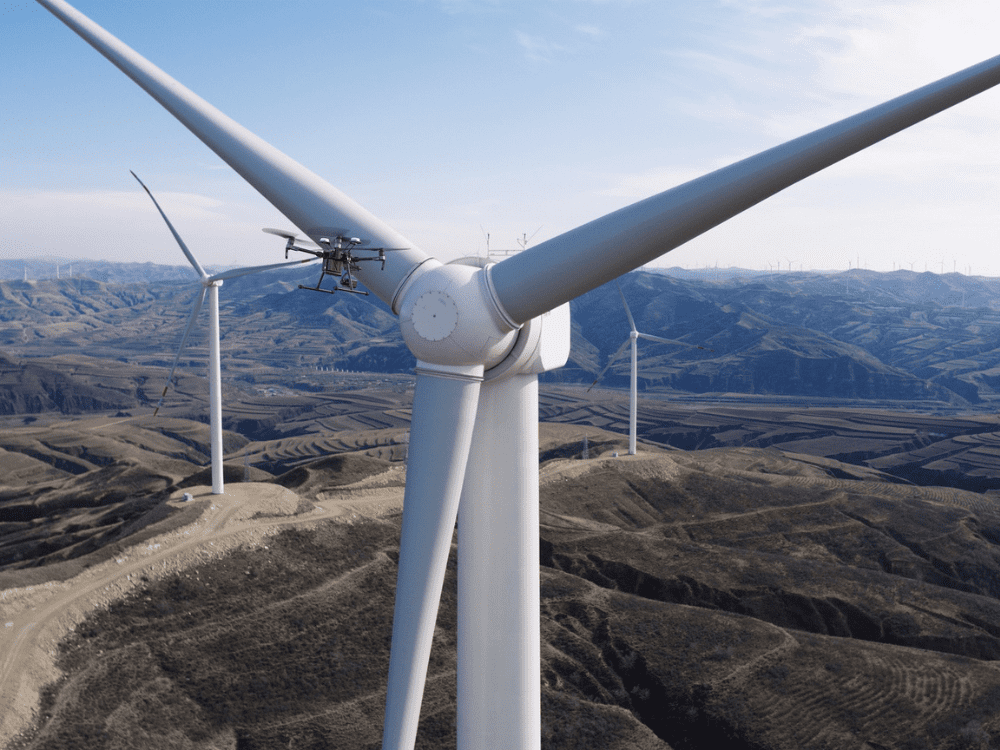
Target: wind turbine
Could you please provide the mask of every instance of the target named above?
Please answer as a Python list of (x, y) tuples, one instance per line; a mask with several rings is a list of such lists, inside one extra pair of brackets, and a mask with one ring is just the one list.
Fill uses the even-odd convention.
[(485, 747), (539, 748), (540, 744), (540, 657), (538, 538), (538, 373), (564, 365), (569, 353), (568, 301), (660, 256), (795, 183), (926, 118), (1000, 83), (999, 56), (878, 106), (597, 219), (491, 265), (441, 264), (333, 187), (217, 110), (62, 0), (37, 0), (149, 93), (314, 241), (355, 238), (377, 247), (406, 248), (390, 255), (383, 270), (371, 264), (357, 272), (361, 281), (399, 315), (402, 334), (417, 361), (383, 741), (383, 748), (413, 747), (436, 615), (455, 523), (459, 516), (458, 746), (464, 750)]
[(201, 290), (195, 301), (160, 399), (154, 411), (154, 417), (162, 405), (185, 345), (207, 295), (209, 300), (210, 321), (209, 328), (209, 391), (210, 413), (210, 442), (212, 477), (212, 494), (224, 494), (222, 434), (220, 345), (218, 290), (225, 280), (293, 265), (311, 262), (316, 258), (268, 265), (235, 269), (209, 276), (188, 248), (149, 189), (134, 172), (129, 171), (149, 196), (181, 249), (199, 277)]
[(629, 446), (628, 455), (636, 455), (637, 421), (637, 342), (639, 338), (643, 338), (662, 343), (691, 347), (704, 350), (704, 347), (676, 340), (666, 339), (637, 331), (635, 323), (620, 285), (616, 278), (615, 283), (622, 301), (629, 323), (631, 331), (629, 336), (616, 351), (609, 360), (606, 366), (587, 390), (589, 392), (616, 360), (627, 344), (631, 343), (630, 413)]

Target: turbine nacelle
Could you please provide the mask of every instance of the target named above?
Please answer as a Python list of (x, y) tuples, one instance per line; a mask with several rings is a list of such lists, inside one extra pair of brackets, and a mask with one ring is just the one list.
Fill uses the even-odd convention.
[(419, 362), (434, 369), (473, 366), (479, 368), (479, 375), (501, 362), (515, 345), (517, 327), (508, 322), (493, 294), (489, 279), (489, 267), (479, 268), (459, 263), (445, 265), (434, 259), (429, 259), (419, 268), (403, 291), (399, 317), (403, 339)]
[(515, 375), (535, 375), (561, 368), (568, 361), (571, 345), (571, 318), (569, 302), (530, 320), (519, 329), (517, 339), (506, 357), (499, 363), (484, 373), (484, 380), (488, 382)]
[(424, 369), (446, 370), (451, 367), (482, 367), (480, 374), (487, 380), (517, 374), (538, 374), (563, 366), (568, 359), (570, 347), (570, 310), (568, 302), (520, 326), (512, 325), (493, 294), (490, 275), (493, 264), (474, 258), (466, 258), (445, 265), (434, 259), (424, 263), (404, 290), (400, 307), (400, 323), (404, 341)]

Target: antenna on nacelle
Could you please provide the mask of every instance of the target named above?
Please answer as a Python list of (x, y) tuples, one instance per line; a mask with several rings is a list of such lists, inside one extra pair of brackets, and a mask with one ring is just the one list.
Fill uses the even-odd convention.
[(526, 249), (529, 243), (534, 236), (538, 234), (541, 229), (543, 225), (540, 225), (529, 238), (526, 233), (523, 233), (522, 238), (518, 238), (517, 242), (520, 246), (522, 251)]
[(490, 254), (490, 234), (486, 231), (480, 223), (480, 228), (485, 238), (486, 244), (486, 258), (488, 261)]

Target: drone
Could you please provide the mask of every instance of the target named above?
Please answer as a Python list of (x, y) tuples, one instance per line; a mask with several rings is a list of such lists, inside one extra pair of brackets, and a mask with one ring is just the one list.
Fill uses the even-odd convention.
[[(358, 281), (353, 272), (359, 270), (358, 263), (374, 261), (381, 263), (381, 270), (385, 269), (386, 253), (405, 248), (376, 248), (360, 247), (366, 242), (359, 238), (338, 235), (332, 239), (323, 237), (317, 243), (303, 239), (292, 233), (282, 229), (264, 228), (264, 232), (286, 238), (285, 258), (288, 258), (289, 251), (296, 251), (313, 255), (323, 260), (321, 275), (315, 286), (299, 285), (299, 289), (303, 289), (333, 294), (339, 291), (368, 296), (368, 292), (357, 289)], [(332, 289), (326, 289), (321, 286), (327, 275), (340, 278)], [(357, 250), (374, 253), (372, 256), (359, 257), (352, 255)]]

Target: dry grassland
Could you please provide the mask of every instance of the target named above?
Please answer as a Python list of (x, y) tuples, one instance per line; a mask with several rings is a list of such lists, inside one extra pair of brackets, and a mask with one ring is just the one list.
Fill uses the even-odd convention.
[[(640, 401), (640, 456), (626, 457), (627, 404), (620, 393), (544, 389), (540, 438), (544, 746), (633, 748), (984, 748), (1000, 739), (1000, 514), (991, 495), (969, 489), (1000, 475), (991, 465), (996, 420), (985, 416), (907, 415), (851, 409), (669, 404), (645, 398)], [(8, 424), (0, 440), (0, 468), (10, 469), (0, 490), (1, 619), (0, 702), (19, 701), (2, 724), (10, 749), (74, 747), (329, 747), (379, 747), (410, 409), (407, 390), (297, 393), (239, 385), (227, 414), (227, 498), (205, 497), (208, 426), (182, 417), (200, 406), (194, 389), (163, 418), (108, 416)], [(446, 583), (419, 738), (420, 748), (454, 745), (454, 568)], [(907, 478), (918, 473), (957, 480), (950, 486), (919, 486)], [(194, 503), (176, 502), (185, 490), (197, 495)], [(961, 478), (975, 459), (981, 473)]]

